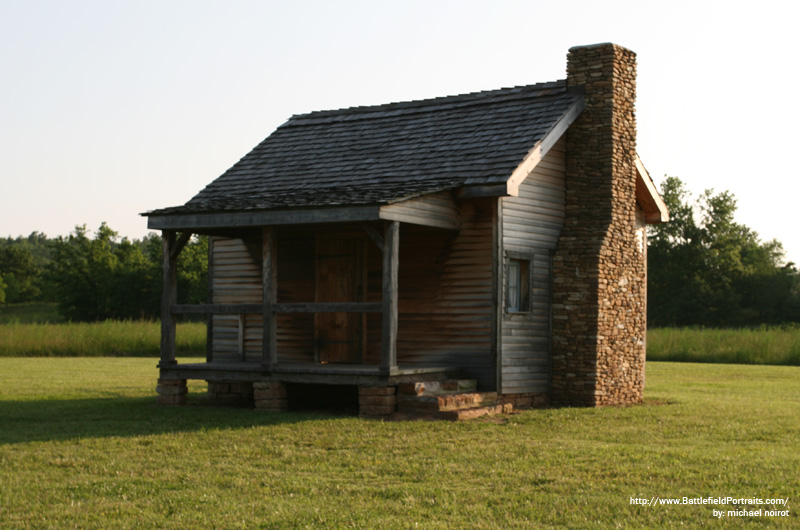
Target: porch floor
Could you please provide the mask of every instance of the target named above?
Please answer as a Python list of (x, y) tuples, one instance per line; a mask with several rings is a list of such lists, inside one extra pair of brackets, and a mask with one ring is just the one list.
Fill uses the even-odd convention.
[(213, 381), (240, 381), (244, 382), (271, 381), (302, 383), (351, 384), (362, 386), (383, 386), (406, 382), (413, 382), (425, 380), (443, 380), (457, 375), (451, 367), (437, 366), (403, 365), (392, 368), (388, 373), (382, 371), (380, 365), (348, 364), (282, 363), (270, 369), (264, 367), (260, 362), (246, 361), (237, 362), (181, 363), (170, 365), (160, 365), (160, 378), (165, 379), (189, 379)]

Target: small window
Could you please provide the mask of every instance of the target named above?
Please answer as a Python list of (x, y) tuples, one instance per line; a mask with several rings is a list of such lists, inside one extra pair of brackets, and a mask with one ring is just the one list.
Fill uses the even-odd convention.
[(510, 313), (525, 312), (530, 312), (530, 260), (512, 258), (508, 260), (507, 275), (507, 287), (506, 298), (507, 311)]

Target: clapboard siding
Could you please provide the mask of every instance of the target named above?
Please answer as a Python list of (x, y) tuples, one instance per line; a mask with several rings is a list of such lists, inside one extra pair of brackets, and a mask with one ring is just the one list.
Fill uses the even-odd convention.
[[(493, 389), (496, 385), (492, 352), (492, 248), (495, 199), (467, 199), (460, 202), (458, 216), (460, 227), (459, 231), (410, 223), (400, 223), (397, 357), (399, 365), (448, 366), (478, 380), (482, 388)], [(336, 237), (363, 238), (366, 245), (366, 302), (380, 302), (382, 295), (382, 253), (361, 225), (342, 225), (282, 227), (277, 231), (278, 303), (313, 302), (315, 298), (315, 245), (317, 240)], [(212, 238), (212, 302), (217, 303), (262, 303), (260, 241)], [(315, 342), (314, 314), (291, 313), (277, 315), (279, 362), (313, 362)], [(213, 360), (238, 360), (239, 327), (237, 315), (214, 315), (213, 320), (213, 353)], [(361, 361), (367, 364), (379, 364), (381, 344), (381, 313), (368, 313), (366, 317), (365, 345)], [(261, 359), (261, 315), (245, 315), (245, 359)], [(434, 198), (433, 203), (455, 204), (447, 197)], [(547, 307), (536, 305), (536, 314), (546, 314)]]
[(452, 192), (448, 191), (415, 198), (381, 207), (380, 218), (425, 226), (432, 226), (441, 228), (456, 229), (459, 225), (459, 213)]
[[(224, 304), (261, 304), (263, 300), (261, 273), (260, 251), (261, 241), (257, 238), (236, 239), (217, 237), (211, 237), (209, 241), (211, 266), (211, 303)], [(211, 319), (212, 324), (212, 343), (211, 348), (212, 362), (227, 362), (240, 359), (239, 317), (235, 315), (213, 315)], [(257, 314), (248, 314), (243, 316), (244, 322), (244, 351), (246, 360), (260, 360), (262, 353), (262, 316)]]
[(493, 211), (492, 200), (462, 201), (460, 216), (460, 231), (454, 232), (401, 224), (399, 264), (399, 307), (397, 349), (398, 365), (407, 364), (449, 366), (459, 370), (467, 377), (478, 379), (480, 385), (485, 388), (495, 388), (493, 362), (491, 351), (492, 290), (492, 225)]
[(565, 190), (564, 185), (565, 163), (565, 142), (563, 138), (547, 154), (520, 186), (518, 197), (506, 197), (501, 200), (502, 214), (503, 253), (506, 260), (508, 253), (533, 257), (532, 265), (533, 269), (531, 290), (530, 311), (524, 314), (509, 314), (505, 312), (506, 303), (504, 299), (500, 309), (503, 313), (500, 350), (501, 391), (505, 393), (548, 392), (550, 376), (550, 303), (551, 251), (555, 249), (564, 223), (565, 213)]
[[(260, 244), (259, 238), (233, 239), (215, 237), (211, 239), (212, 279), (212, 302), (233, 304), (246, 303), (262, 304), (263, 298)], [(278, 232), (278, 303), (305, 302), (314, 301), (314, 235), (308, 231), (285, 229)], [(314, 314), (278, 314), (277, 318), (279, 362), (312, 362), (314, 354)], [(219, 361), (223, 362), (241, 359), (239, 352), (239, 324), (237, 315), (213, 315), (212, 320), (212, 362)], [(245, 360), (258, 362), (262, 357), (262, 316), (258, 314), (244, 315), (244, 340)]]

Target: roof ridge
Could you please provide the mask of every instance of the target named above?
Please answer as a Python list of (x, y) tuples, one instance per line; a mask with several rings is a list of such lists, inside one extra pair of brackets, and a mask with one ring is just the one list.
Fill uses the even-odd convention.
[(292, 115), (282, 127), (300, 125), (320, 119), (331, 118), (338, 116), (345, 116), (353, 120), (360, 115), (378, 112), (383, 113), (393, 111), (413, 111), (417, 109), (424, 109), (431, 106), (438, 106), (450, 104), (457, 104), (461, 106), (486, 103), (488, 98), (494, 98), (501, 97), (505, 100), (509, 98), (538, 96), (548, 94), (535, 94), (538, 92), (566, 88), (566, 80), (558, 80), (528, 85), (520, 85), (509, 87), (422, 99), (387, 103), (374, 105), (349, 107), (337, 109), (313, 111), (308, 113)]

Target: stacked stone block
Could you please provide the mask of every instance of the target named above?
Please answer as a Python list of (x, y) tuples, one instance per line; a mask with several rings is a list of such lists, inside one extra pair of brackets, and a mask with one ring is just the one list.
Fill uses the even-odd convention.
[(253, 384), (249, 382), (218, 382), (208, 381), (208, 396), (210, 401), (223, 405), (244, 406), (249, 406), (253, 404)]
[(286, 411), (288, 407), (287, 393), (285, 384), (280, 382), (256, 382), (252, 384), (255, 408), (259, 410), (279, 412), (277, 411)]
[(543, 408), (549, 406), (550, 402), (550, 396), (546, 393), (517, 393), (513, 394), (500, 394), (497, 399), (500, 404), (511, 404), (515, 410), (525, 410), (533, 408)]
[(396, 409), (397, 400), (396, 393), (396, 387), (390, 386), (388, 387), (359, 387), (359, 416), (364, 417), (381, 417), (390, 415), (394, 413)]
[(159, 379), (156, 390), (158, 395), (157, 402), (162, 405), (175, 406), (186, 405), (187, 401), (187, 392), (188, 394), (186, 379)]
[(566, 188), (566, 219), (554, 258), (552, 372), (552, 401), (556, 404), (593, 406), (641, 402), (644, 377), (646, 318), (646, 261), (635, 235), (637, 206), (635, 194), (636, 123), (634, 106), (635, 98), (636, 58), (633, 52), (612, 43), (571, 48), (568, 57), (567, 87), (584, 91), (586, 107), (567, 133)]

